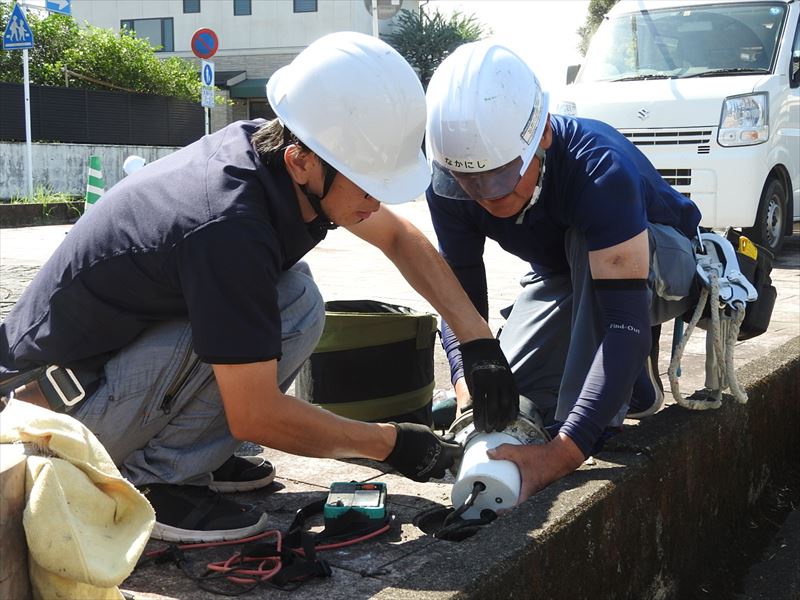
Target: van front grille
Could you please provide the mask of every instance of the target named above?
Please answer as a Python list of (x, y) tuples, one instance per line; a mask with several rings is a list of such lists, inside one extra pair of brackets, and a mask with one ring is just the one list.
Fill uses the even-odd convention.
[(622, 131), (623, 135), (629, 139), (632, 143), (638, 146), (692, 145), (697, 146), (708, 145), (710, 141), (712, 132), (711, 130), (648, 130), (644, 131)]
[(691, 184), (692, 174), (692, 169), (658, 169), (658, 173), (666, 180), (666, 182), (672, 186), (687, 186)]

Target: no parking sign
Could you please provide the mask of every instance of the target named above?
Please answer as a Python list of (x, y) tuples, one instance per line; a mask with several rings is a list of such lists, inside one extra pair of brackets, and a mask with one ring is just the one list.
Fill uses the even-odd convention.
[(215, 32), (209, 28), (202, 28), (195, 31), (191, 39), (191, 48), (193, 52), (198, 58), (205, 59), (211, 58), (216, 52), (219, 46), (219, 41)]

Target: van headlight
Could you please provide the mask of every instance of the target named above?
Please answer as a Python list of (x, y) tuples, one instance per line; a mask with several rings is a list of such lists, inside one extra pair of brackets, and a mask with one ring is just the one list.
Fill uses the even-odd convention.
[(718, 143), (722, 146), (738, 146), (759, 144), (767, 141), (769, 137), (768, 105), (766, 92), (726, 98), (723, 103), (718, 133)]

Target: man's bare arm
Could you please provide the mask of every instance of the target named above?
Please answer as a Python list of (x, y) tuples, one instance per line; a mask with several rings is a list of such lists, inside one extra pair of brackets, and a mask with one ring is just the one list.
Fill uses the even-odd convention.
[(408, 221), (382, 205), (379, 210), (367, 220), (349, 228), (354, 234), (380, 249), (395, 265), (412, 287), (423, 296), (448, 323), (462, 343), (476, 339), (493, 337), (488, 325), (476, 310), (450, 268), (435, 248), (420, 230)]
[(291, 396), (283, 394), (277, 386), (277, 360), (263, 362), (233, 365), (221, 364), (212, 365), (221, 392), (227, 420), (232, 435), (237, 439), (250, 441), (279, 450), (304, 456), (336, 458), (368, 458), (383, 461), (395, 446), (396, 430), (392, 425), (365, 423), (344, 418)]

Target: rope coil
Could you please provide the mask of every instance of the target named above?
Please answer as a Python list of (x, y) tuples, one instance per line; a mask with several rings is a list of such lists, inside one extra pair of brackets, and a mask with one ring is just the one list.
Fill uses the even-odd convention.
[[(714, 269), (707, 270), (709, 284), (701, 289), (701, 294), (685, 333), (676, 347), (672, 357), (668, 371), (670, 387), (674, 399), (680, 406), (692, 410), (707, 410), (720, 408), (722, 404), (721, 396), (723, 391), (728, 388), (736, 401), (742, 405), (748, 401), (747, 395), (741, 387), (736, 376), (734, 368), (734, 349), (745, 314), (746, 303), (738, 300), (729, 304), (721, 303), (717, 309), (710, 307), (710, 326), (707, 331), (707, 339), (712, 342), (711, 356), (707, 357), (706, 366), (712, 370), (713, 380), (718, 383), (717, 389), (705, 389), (711, 393), (704, 399), (685, 398), (681, 395), (678, 374), (683, 353), (691, 335), (699, 321), (710, 298), (719, 298), (720, 290), (719, 276)], [(730, 309), (731, 316), (725, 316), (726, 307)]]

